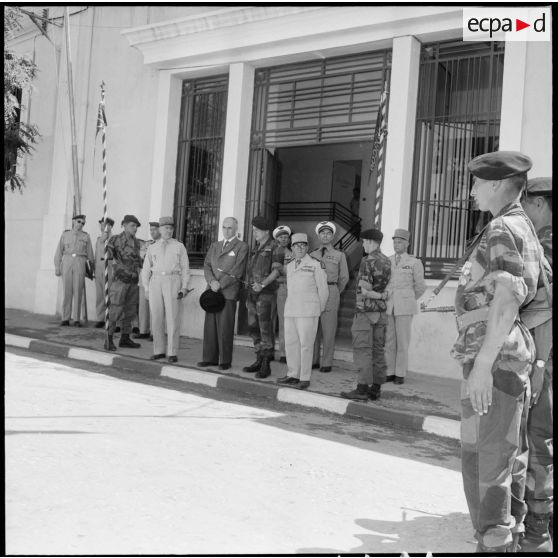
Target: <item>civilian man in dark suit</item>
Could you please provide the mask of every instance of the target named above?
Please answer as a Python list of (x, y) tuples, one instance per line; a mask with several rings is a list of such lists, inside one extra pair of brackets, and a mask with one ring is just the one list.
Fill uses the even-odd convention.
[(218, 313), (206, 313), (204, 325), (203, 354), (203, 360), (197, 364), (203, 367), (219, 364), (221, 370), (229, 369), (232, 361), (233, 343), (236, 308), (240, 287), (240, 280), (244, 276), (249, 249), (247, 244), (237, 238), (238, 222), (234, 217), (226, 217), (223, 222), (222, 228), (224, 240), (215, 242), (210, 247), (204, 262), (204, 274), (209, 288), (215, 292), (221, 291), (225, 299), (225, 307)]

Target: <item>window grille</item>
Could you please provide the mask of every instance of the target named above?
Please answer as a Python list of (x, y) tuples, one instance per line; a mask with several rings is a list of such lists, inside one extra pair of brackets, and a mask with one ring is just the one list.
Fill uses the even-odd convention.
[(470, 197), (472, 178), (467, 170), (467, 163), (478, 154), (498, 150), (499, 140), (504, 55), (504, 43), (464, 43), (460, 41), (423, 45), (421, 55), (415, 140), (410, 229), (413, 233), (413, 252), (424, 261), (426, 277), (433, 278), (443, 277), (462, 254), (467, 244), (488, 220), (489, 216), (473, 209)]
[(209, 247), (218, 237), (218, 223), (219, 215), (228, 85), (228, 75), (195, 80), (183, 81), (177, 163), (177, 172), (174, 207), (176, 228), (176, 238), (183, 241), (186, 247), (192, 267), (201, 267)]

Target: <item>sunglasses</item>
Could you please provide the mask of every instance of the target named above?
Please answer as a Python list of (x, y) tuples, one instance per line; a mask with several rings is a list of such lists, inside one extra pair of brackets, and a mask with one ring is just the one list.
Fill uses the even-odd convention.
[(83, 224), (81, 225), (85, 224), (85, 221), (79, 220), (75, 221), (79, 224)]

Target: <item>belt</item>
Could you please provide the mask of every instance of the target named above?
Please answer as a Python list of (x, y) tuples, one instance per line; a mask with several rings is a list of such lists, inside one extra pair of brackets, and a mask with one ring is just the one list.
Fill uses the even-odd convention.
[(337, 282), (327, 282), (328, 285), (337, 285)]
[(458, 331), (461, 332), (469, 326), (473, 324), (478, 322), (487, 321), (489, 311), (489, 307), (483, 307), (481, 308), (466, 312), (456, 317)]
[(168, 276), (171, 275), (181, 275), (181, 271), (171, 271), (169, 272), (154, 272), (154, 275)]
[(74, 253), (70, 254), (66, 254), (66, 255), (70, 255), (72, 257), (86, 257), (86, 255)]

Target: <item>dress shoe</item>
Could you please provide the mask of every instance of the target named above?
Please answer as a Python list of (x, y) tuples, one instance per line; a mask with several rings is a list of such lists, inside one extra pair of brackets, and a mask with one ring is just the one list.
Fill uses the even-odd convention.
[(216, 362), (205, 361), (201, 361), (197, 363), (197, 366), (204, 367), (212, 366), (216, 366), (219, 364)]
[(369, 396), (368, 393), (368, 384), (357, 384), (357, 387), (353, 390), (348, 392), (344, 392), (344, 391), (340, 393), (341, 397), (348, 399), (354, 400), (367, 401)]
[(166, 354), (162, 353), (158, 354), (155, 354), (150, 357), (150, 360), (156, 360), (160, 359), (165, 358)]
[(281, 384), (290, 384), (292, 379), (297, 379), (290, 376), (286, 375), (282, 377), (281, 377), (276, 380), (276, 383)]
[(60, 326), (68, 326), (70, 325), (69, 320), (63, 320), (62, 322), (61, 320)]
[(75, 326), (73, 327), (82, 327), (82, 325), (80, 321), (75, 321), (73, 325)]
[(142, 346), (138, 343), (135, 343), (130, 339), (129, 334), (122, 334), (120, 338), (119, 345), (119, 347), (134, 348), (139, 348)]
[(309, 387), (310, 383), (310, 381), (299, 381), (296, 385), (296, 389), (303, 390), (307, 389)]
[(396, 376), (394, 375), (390, 375), (386, 376), (385, 382), (394, 382)]
[(319, 362), (317, 363), (313, 363), (312, 365), (312, 369), (318, 369), (320, 368), (320, 364)]
[(150, 335), (149, 333), (139, 333), (132, 336), (136, 339), (149, 339)]
[(103, 321), (98, 321), (97, 323), (96, 321), (95, 328), (104, 328), (105, 324), (105, 322)]
[(119, 333), (121, 330), (121, 329), (118, 325), (115, 329), (115, 333)]
[(171, 363), (176, 363), (178, 361), (177, 356), (169, 356), (168, 358), (168, 362)]
[(405, 381), (403, 377), (395, 376), (395, 379), (393, 380), (394, 384), (398, 384), (400, 385), (405, 383)]
[(327, 373), (327, 372), (331, 372), (332, 368), (331, 366), (324, 366), (320, 368), (320, 372)]
[(286, 362), (286, 358), (287, 357), (283, 356), (281, 358), (280, 356), (279, 362), (282, 363), (286, 364), (287, 360)]
[(231, 364), (229, 363), (222, 363), (224, 364), (220, 364), (219, 367), (220, 370), (227, 370), (231, 368)]

